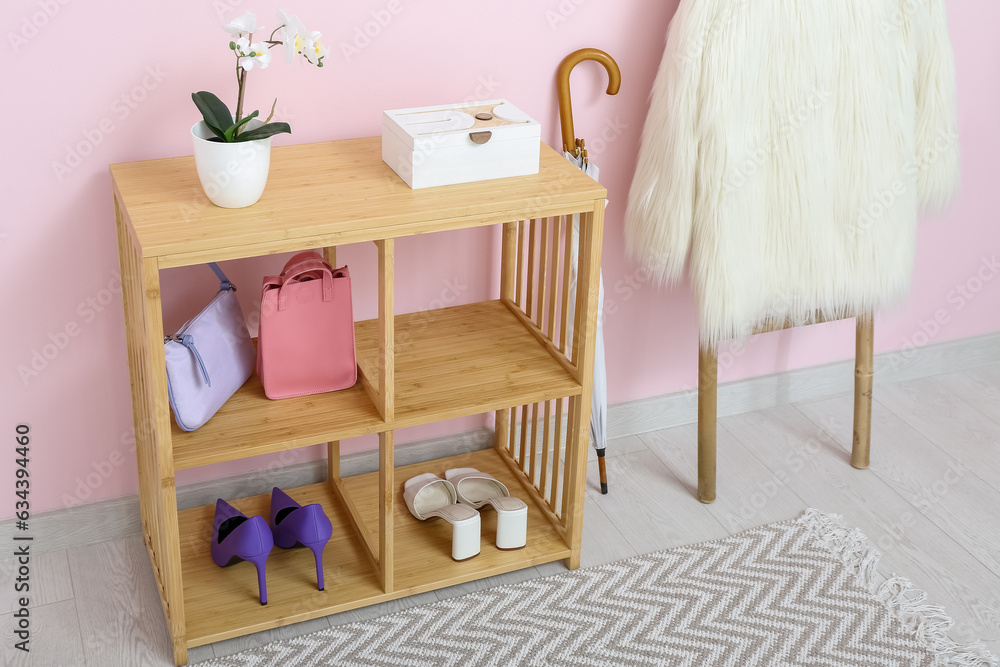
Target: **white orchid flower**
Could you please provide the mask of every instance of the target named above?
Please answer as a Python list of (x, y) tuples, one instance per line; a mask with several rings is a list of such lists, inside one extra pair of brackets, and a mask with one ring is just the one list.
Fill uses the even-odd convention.
[(283, 45), (286, 62), (292, 63), (296, 54), (301, 53), (302, 49), (305, 44), (306, 31), (301, 21), (294, 15), (288, 14), (283, 10), (279, 9), (277, 12), (278, 20), (281, 25), (280, 34), (280, 39)]
[(315, 65), (322, 66), (322, 59), (329, 54), (329, 48), (322, 44), (320, 32), (309, 32), (305, 37), (305, 42), (302, 48), (301, 52), (308, 62)]
[(246, 37), (240, 37), (236, 43), (236, 48), (239, 58), (239, 66), (247, 71), (252, 70), (255, 66), (261, 69), (265, 69), (271, 61), (272, 55), (267, 44), (263, 42), (256, 42), (251, 44)]
[(235, 19), (222, 27), (233, 36), (239, 37), (245, 34), (252, 34), (258, 30), (264, 30), (264, 26), (256, 26), (256, 17), (252, 12), (248, 12), (243, 15)]

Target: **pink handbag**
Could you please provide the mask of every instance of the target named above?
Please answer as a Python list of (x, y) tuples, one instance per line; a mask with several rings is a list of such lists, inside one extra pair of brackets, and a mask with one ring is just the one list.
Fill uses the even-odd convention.
[(347, 266), (334, 270), (315, 250), (295, 254), (286, 264), (280, 275), (264, 277), (257, 354), (257, 370), (268, 398), (277, 399), (339, 390), (354, 386), (357, 376), (350, 277)]

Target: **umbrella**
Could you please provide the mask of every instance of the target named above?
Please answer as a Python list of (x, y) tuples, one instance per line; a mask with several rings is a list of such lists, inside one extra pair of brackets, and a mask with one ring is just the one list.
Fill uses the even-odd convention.
[[(599, 180), (599, 169), (589, 161), (584, 140), (575, 137), (569, 82), (570, 73), (575, 66), (585, 60), (593, 60), (603, 64), (609, 75), (608, 94), (613, 95), (619, 92), (621, 76), (619, 67), (612, 57), (599, 49), (587, 48), (576, 51), (565, 58), (560, 65), (557, 74), (557, 85), (564, 154), (568, 159), (595, 180)], [(603, 327), (603, 276), (601, 274), (597, 316), (590, 431), (590, 440), (597, 452), (602, 495), (608, 493), (607, 475), (604, 457), (607, 443), (607, 381)], [(572, 231), (573, 236), (571, 258), (571, 292), (575, 295), (578, 265), (578, 257), (576, 251), (580, 220), (578, 215), (574, 215)], [(575, 299), (570, 298), (571, 310), (568, 319), (571, 327), (574, 320)], [(572, 342), (572, 330), (567, 339)]]

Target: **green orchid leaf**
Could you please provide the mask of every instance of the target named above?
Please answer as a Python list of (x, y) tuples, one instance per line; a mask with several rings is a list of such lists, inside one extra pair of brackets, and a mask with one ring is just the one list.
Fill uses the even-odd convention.
[(284, 122), (277, 122), (273, 123), (269, 123), (260, 127), (241, 133), (234, 141), (252, 141), (269, 137), (279, 133), (291, 133), (290, 126)]
[(233, 124), (225, 130), (225, 139), (227, 142), (231, 142), (235, 141), (239, 131), (244, 126), (251, 120), (259, 115), (259, 111), (255, 110), (250, 114), (241, 119), (239, 122)]
[(192, 99), (201, 113), (206, 124), (212, 132), (225, 140), (225, 131), (221, 128), (227, 128), (232, 125), (232, 115), (226, 105), (213, 93), (205, 91), (200, 91), (192, 94)]

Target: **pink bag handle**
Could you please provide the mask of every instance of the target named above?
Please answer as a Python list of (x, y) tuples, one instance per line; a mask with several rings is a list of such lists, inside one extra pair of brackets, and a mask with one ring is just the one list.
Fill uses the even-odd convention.
[[(280, 288), (285, 280), (287, 271), (278, 275), (266, 276), (263, 280), (262, 287), (262, 291), (266, 291), (273, 288)], [(321, 270), (329, 265), (324, 264), (323, 266), (313, 264), (309, 266), (302, 266), (292, 267), (293, 272), (298, 273), (300, 268), (304, 268), (308, 270)], [(334, 271), (334, 277), (339, 277), (344, 269), (338, 269)]]
[(315, 251), (305, 251), (296, 254), (288, 260), (282, 270), (281, 275), (284, 276), (294, 271), (298, 265), (307, 262), (322, 262), (329, 266), (325, 261), (320, 254)]
[(278, 297), (278, 311), (287, 309), (287, 295), (285, 285), (300, 281), (296, 279), (309, 272), (317, 271), (321, 273), (323, 284), (323, 301), (332, 301), (334, 288), (333, 283), (333, 271), (327, 262), (320, 260), (311, 260), (301, 262), (295, 266), (291, 267), (291, 273), (283, 272)]
[(298, 265), (308, 261), (314, 263), (318, 261), (323, 261), (320, 255), (314, 251), (304, 251), (295, 255), (287, 261), (279, 275), (266, 276), (263, 281), (262, 290), (266, 291), (272, 288), (280, 288), (283, 283), (286, 276), (297, 269)]
[(286, 262), (285, 269), (298, 262), (308, 259), (317, 259), (322, 261), (322, 257), (321, 254), (314, 250), (306, 250), (298, 253), (294, 255)]

